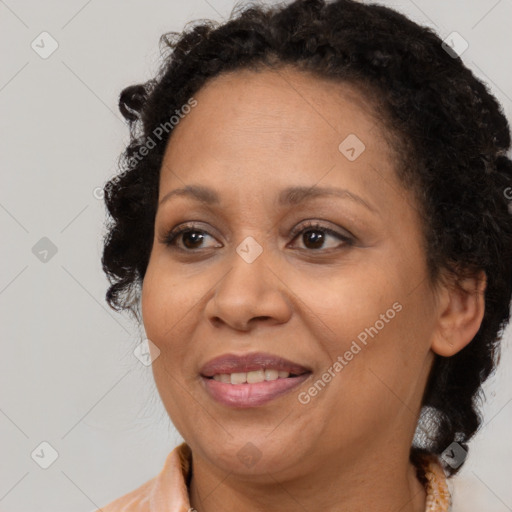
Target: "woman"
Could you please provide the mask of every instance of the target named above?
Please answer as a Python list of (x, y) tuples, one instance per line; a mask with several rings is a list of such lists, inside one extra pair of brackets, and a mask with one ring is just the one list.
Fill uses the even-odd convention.
[(170, 51), (156, 79), (123, 90), (119, 108), (130, 124), (132, 137), (121, 162), (122, 172), (104, 187), (111, 219), (102, 262), (111, 282), (106, 298), (115, 310), (128, 309), (144, 325), (150, 348), (154, 378), (166, 410), (185, 442), (170, 453), (160, 474), (102, 511), (333, 511), (386, 510), (416, 512), (449, 510), (451, 500), (446, 480), (459, 471), (481, 421), (474, 400), (496, 363), (500, 338), (510, 315), (512, 243), (512, 221), (508, 206), (512, 184), (512, 163), (505, 155), (510, 146), (509, 126), (496, 100), (437, 35), (388, 8), (349, 1), (300, 0), (276, 7), (246, 7), (221, 26), (209, 21), (163, 39)]

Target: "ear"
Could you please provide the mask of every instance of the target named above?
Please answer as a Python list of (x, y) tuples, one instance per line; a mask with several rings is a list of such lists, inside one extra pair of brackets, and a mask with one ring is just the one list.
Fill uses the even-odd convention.
[(458, 287), (452, 282), (442, 285), (438, 303), (439, 312), (438, 323), (432, 342), (431, 348), (436, 354), (446, 357), (450, 357), (458, 352), (471, 342), (479, 329), (485, 312), (485, 291), (487, 280), (485, 272), (481, 271), (477, 276), (461, 280)]

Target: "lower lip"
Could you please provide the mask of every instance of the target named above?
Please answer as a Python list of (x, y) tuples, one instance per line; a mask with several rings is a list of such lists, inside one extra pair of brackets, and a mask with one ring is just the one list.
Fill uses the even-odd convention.
[(291, 391), (305, 381), (311, 374), (307, 373), (296, 377), (280, 378), (276, 380), (250, 384), (246, 383), (233, 385), (233, 384), (217, 381), (211, 378), (201, 377), (208, 393), (213, 399), (222, 404), (230, 407), (239, 408), (245, 408), (261, 406)]

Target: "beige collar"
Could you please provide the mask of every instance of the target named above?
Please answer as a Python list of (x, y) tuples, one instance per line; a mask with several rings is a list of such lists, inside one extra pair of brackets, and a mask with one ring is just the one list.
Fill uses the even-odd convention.
[[(190, 447), (186, 443), (182, 443), (168, 454), (163, 468), (158, 475), (135, 490), (116, 500), (96, 512), (192, 512), (189, 499), (189, 490), (192, 456)], [(416, 462), (419, 479), (425, 487), (427, 495), (425, 512), (449, 512), (451, 508), (451, 498), (447, 485), (446, 475), (437, 457), (430, 455), (419, 455)]]

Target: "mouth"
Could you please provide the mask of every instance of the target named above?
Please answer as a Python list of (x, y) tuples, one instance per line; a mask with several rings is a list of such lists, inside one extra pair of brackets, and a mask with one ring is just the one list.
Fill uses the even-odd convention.
[(255, 407), (263, 405), (289, 392), (309, 378), (312, 373), (310, 369), (297, 363), (270, 354), (255, 353), (241, 355), (229, 354), (215, 358), (204, 365), (200, 372), (200, 376), (208, 395), (216, 401), (228, 407), (240, 408)]

